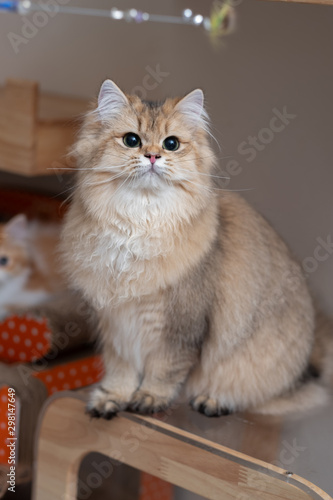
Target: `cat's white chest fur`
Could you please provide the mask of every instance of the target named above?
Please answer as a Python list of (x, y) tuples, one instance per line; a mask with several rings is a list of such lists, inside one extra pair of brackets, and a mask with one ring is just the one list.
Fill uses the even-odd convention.
[(109, 232), (100, 240), (99, 245), (102, 254), (106, 250), (106, 261), (108, 268), (118, 275), (125, 273), (133, 272), (133, 265), (148, 261), (157, 257), (163, 254), (163, 244), (159, 235), (148, 230), (142, 229), (130, 228), (125, 232), (123, 228), (114, 228)]
[(190, 254), (182, 250), (184, 241), (189, 241), (189, 236), (183, 233), (189, 222), (190, 217), (181, 202), (173, 197), (172, 190), (170, 196), (161, 196), (153, 203), (138, 194), (131, 196), (127, 193), (111, 201), (107, 207), (101, 205), (101, 210), (105, 210), (103, 219), (87, 218), (80, 200), (71, 207), (72, 216), (64, 227), (63, 244), (64, 252), (67, 257), (66, 268), (68, 273), (72, 278), (72, 283), (79, 289), (84, 290), (86, 297), (98, 309), (146, 296), (155, 294), (176, 282), (184, 269), (199, 259), (201, 250), (196, 241), (199, 237), (195, 231), (191, 237)]
[[(169, 236), (162, 225), (152, 224), (148, 219), (143, 221), (139, 224), (129, 220), (114, 218), (110, 227), (88, 236), (85, 244), (79, 252), (78, 258), (91, 275), (91, 281), (98, 282), (98, 287), (94, 285), (91, 294), (96, 305), (106, 306), (106, 300), (110, 303), (125, 300), (131, 297), (137, 297), (152, 293), (161, 287), (165, 286), (160, 268), (161, 259), (169, 254), (174, 244), (173, 238)], [(88, 246), (90, 256), (88, 270), (86, 257)]]
[[(143, 231), (132, 232), (131, 234), (127, 235), (115, 228), (103, 235), (99, 235), (95, 242), (92, 261), (94, 266), (98, 269), (98, 275), (102, 277), (108, 289), (111, 287), (119, 300), (123, 297), (138, 295), (134, 291), (140, 289), (142, 294), (149, 293), (151, 282), (154, 274), (154, 262), (163, 252), (161, 241), (155, 236)], [(145, 293), (143, 289), (145, 285), (147, 289)], [(102, 286), (100, 291), (103, 293)]]

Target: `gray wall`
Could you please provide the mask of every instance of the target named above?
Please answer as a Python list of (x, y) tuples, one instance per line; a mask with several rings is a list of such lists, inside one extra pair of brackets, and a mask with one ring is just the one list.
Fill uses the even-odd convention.
[[(314, 253), (318, 243), (317, 238), (333, 238), (333, 205), (332, 201), (333, 167), (332, 87), (333, 7), (301, 5), (245, 0), (238, 7), (238, 29), (234, 35), (225, 39), (220, 50), (214, 50), (202, 30), (189, 27), (151, 24), (131, 25), (101, 19), (56, 15), (25, 44), (18, 45), (19, 54), (15, 53), (8, 39), (8, 32), (21, 34), (23, 20), (19, 16), (0, 14), (0, 80), (13, 76), (40, 80), (43, 90), (88, 97), (96, 93), (104, 77), (111, 77), (127, 91), (144, 84), (147, 67), (154, 68), (159, 64), (162, 71), (168, 73), (154, 90), (147, 92), (148, 99), (184, 93), (196, 87), (202, 87), (206, 92), (208, 107), (214, 123), (214, 133), (221, 146), (220, 167), (233, 173), (228, 189), (247, 189), (243, 195), (268, 218), (288, 242), (300, 259), (307, 259), (310, 280), (321, 301), (333, 312), (332, 284), (333, 280), (333, 255), (322, 249), (319, 254), (322, 261), (315, 260)], [(192, 7), (195, 12), (208, 13), (210, 3), (196, 0), (142, 1), (124, 0), (117, 5), (123, 7), (139, 6), (152, 12), (178, 14), (184, 7)], [(281, 112), (285, 106), (288, 114), (296, 115), (281, 131), (272, 133), (262, 129), (268, 127), (276, 109)], [(48, 180), (23, 181), (25, 185), (42, 187), (52, 191), (61, 191), (65, 184), (53, 178)], [(267, 144), (259, 144), (254, 160), (250, 161), (253, 154), (245, 153), (247, 138), (258, 134)], [(97, 2), (82, 0), (80, 5), (110, 8), (113, 4), (105, 0)], [(21, 178), (0, 174), (1, 184), (21, 184)]]

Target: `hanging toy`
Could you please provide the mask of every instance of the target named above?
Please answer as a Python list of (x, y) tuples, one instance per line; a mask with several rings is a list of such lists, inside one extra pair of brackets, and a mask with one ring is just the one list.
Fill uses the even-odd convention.
[[(106, 17), (116, 21), (137, 22), (135, 23), (153, 22), (201, 26), (209, 33), (212, 40), (215, 41), (231, 32), (234, 24), (234, 10), (228, 0), (222, 2), (218, 2), (213, 5), (212, 13), (210, 18), (202, 16), (201, 14), (195, 14), (189, 9), (185, 9), (182, 16), (172, 16), (146, 13), (133, 8), (124, 11), (114, 7), (108, 10), (91, 8), (76, 7), (72, 7), (61, 5), (56, 6), (57, 13), (98, 17)], [(9, 0), (5, 1), (0, 1), (0, 11), (5, 11), (26, 15), (40, 11), (55, 13), (54, 7), (42, 2), (35, 3), (28, 0)]]
[(236, 16), (234, 6), (233, 8), (231, 4), (228, 0), (223, 2), (219, 1), (214, 2), (212, 9), (210, 20), (210, 29), (209, 31), (211, 40), (215, 43), (222, 37), (229, 34), (234, 30), (235, 26)]

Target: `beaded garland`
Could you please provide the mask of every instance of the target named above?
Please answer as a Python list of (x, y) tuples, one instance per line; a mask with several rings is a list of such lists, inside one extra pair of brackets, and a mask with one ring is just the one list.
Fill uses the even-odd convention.
[(107, 17), (113, 20), (139, 23), (149, 22), (153, 22), (177, 24), (197, 26), (202, 26), (210, 35), (211, 39), (217, 39), (231, 32), (233, 28), (235, 15), (232, 0), (226, 0), (214, 3), (210, 17), (205, 17), (200, 14), (195, 14), (188, 8), (183, 11), (182, 16), (173, 16), (158, 14), (153, 14), (132, 8), (128, 10), (121, 10), (115, 7), (108, 10), (104, 9), (99, 9), (67, 6), (56, 3), (53, 5), (40, 2), (36, 3), (29, 0), (9, 0), (5, 1), (0, 1), (0, 12), (5, 11), (25, 15), (35, 12), (41, 11), (55, 13), (69, 14), (99, 17)]

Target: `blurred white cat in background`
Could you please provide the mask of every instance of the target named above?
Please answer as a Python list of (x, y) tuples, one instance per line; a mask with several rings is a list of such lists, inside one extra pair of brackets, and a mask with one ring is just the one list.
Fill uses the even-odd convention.
[(66, 289), (65, 283), (60, 274), (57, 253), (60, 229), (60, 224), (54, 223), (45, 223), (35, 220), (29, 222), (25, 215), (21, 214), (11, 219), (8, 223), (0, 225), (0, 321), (12, 314), (27, 311), (49, 302), (61, 296)]

